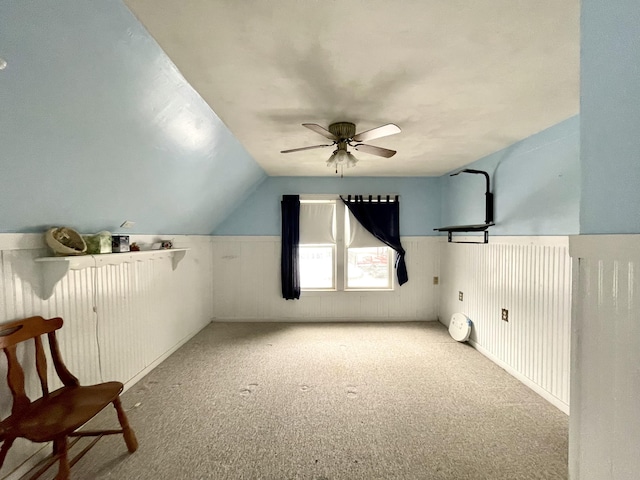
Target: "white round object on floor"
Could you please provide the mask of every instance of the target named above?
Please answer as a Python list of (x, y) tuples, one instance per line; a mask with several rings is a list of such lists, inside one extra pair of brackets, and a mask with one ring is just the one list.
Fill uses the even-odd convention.
[(451, 318), (449, 328), (449, 333), (453, 339), (459, 342), (466, 342), (470, 336), (472, 323), (470, 319), (461, 313), (454, 313)]

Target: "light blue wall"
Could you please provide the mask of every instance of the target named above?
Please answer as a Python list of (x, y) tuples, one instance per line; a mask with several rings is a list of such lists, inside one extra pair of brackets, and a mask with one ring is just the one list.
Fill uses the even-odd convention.
[(400, 231), (403, 236), (417, 236), (434, 235), (433, 228), (438, 226), (440, 214), (440, 180), (433, 177), (385, 177), (270, 177), (224, 222), (215, 230), (214, 235), (262, 235), (269, 236), (280, 235), (281, 224), (280, 219), (280, 203), (282, 195), (289, 194), (400, 194)]
[[(565, 235), (579, 233), (580, 183), (580, 117), (575, 116), (500, 151), (474, 162), (466, 167), (487, 171), (491, 179), (491, 187), (495, 197), (494, 219), (496, 226), (490, 228), (490, 235)], [(485, 176), (464, 173), (453, 177), (447, 175), (442, 177), (442, 226), (485, 223)]]
[(580, 228), (582, 234), (640, 233), (640, 2), (636, 0), (617, 0), (610, 2), (585, 0), (582, 11), (581, 85), (582, 193)]
[(187, 82), (152, 38), (119, 0), (84, 1), (64, 0), (53, 2), (26, 0), (2, 0), (0, 4), (0, 56), (9, 63), (0, 76), (0, 232), (39, 232), (52, 225), (69, 225), (87, 233), (105, 229), (116, 231), (125, 218), (137, 222), (131, 233), (208, 234), (267, 176)]

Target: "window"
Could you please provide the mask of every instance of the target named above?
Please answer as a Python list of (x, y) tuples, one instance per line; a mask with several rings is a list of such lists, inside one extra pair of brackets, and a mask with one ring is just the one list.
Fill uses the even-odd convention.
[(336, 290), (336, 252), (337, 248), (336, 235), (336, 200), (305, 200), (301, 199), (300, 212), (300, 245), (299, 249), (300, 261), (300, 281), (301, 289), (311, 290)]
[(335, 255), (335, 246), (315, 245), (300, 245), (299, 253), (300, 255), (300, 284), (302, 289), (312, 289), (317, 290), (324, 289), (331, 290), (335, 289), (334, 271)]
[(390, 258), (391, 249), (387, 246), (379, 247), (355, 248), (348, 248), (347, 275), (347, 281), (346, 285), (347, 289), (388, 289), (392, 287), (391, 281), (392, 275), (392, 262)]
[(301, 198), (300, 219), (300, 280), (302, 290), (393, 290), (393, 250), (375, 238), (359, 224), (339, 198)]

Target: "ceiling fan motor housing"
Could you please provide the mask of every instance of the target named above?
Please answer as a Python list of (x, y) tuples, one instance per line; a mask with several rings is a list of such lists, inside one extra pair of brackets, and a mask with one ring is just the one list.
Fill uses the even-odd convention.
[(330, 132), (341, 140), (352, 138), (356, 132), (356, 128), (355, 124), (348, 122), (337, 122), (329, 125), (329, 132)]

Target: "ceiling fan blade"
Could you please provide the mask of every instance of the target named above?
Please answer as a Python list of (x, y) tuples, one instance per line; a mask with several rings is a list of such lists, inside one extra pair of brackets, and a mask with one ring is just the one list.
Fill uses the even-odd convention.
[(327, 138), (331, 140), (338, 140), (338, 138), (333, 134), (329, 131), (327, 130), (323, 127), (317, 124), (307, 123), (305, 123), (301, 125)]
[(375, 155), (387, 158), (391, 157), (397, 153), (396, 151), (380, 147), (364, 144), (357, 144), (352, 146), (356, 150)]
[(324, 145), (320, 145), (310, 146), (292, 149), (281, 151), (281, 153), (289, 153), (307, 150), (333, 146), (335, 144), (328, 144)]
[(382, 126), (378, 127), (359, 133), (352, 137), (353, 140), (360, 142), (391, 135), (396, 134), (401, 132), (400, 128), (394, 124), (387, 124)]

